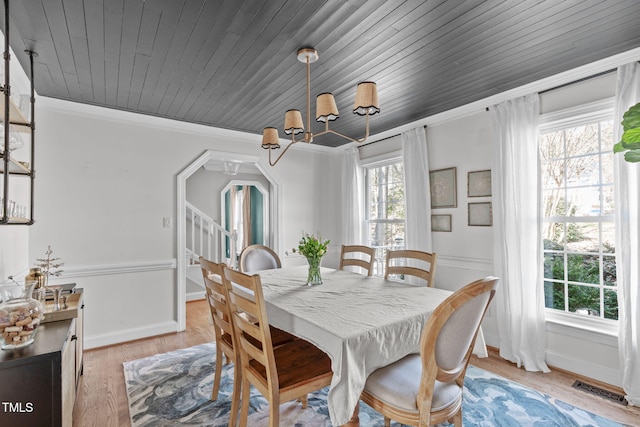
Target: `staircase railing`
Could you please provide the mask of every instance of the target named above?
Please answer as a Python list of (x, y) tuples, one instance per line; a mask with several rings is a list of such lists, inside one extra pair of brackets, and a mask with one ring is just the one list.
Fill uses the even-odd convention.
[(215, 262), (224, 263), (231, 268), (236, 268), (236, 257), (237, 233), (228, 231), (210, 217), (190, 203), (186, 201), (187, 238), (186, 253), (188, 265), (198, 264), (200, 255)]

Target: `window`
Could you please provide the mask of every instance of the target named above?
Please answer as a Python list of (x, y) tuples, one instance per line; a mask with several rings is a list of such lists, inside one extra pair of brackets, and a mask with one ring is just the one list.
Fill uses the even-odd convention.
[(585, 315), (605, 319), (618, 320), (618, 311), (615, 254), (615, 237), (613, 159), (613, 115), (611, 109), (599, 104), (586, 114), (584, 110), (571, 118), (570, 112), (564, 112), (564, 118), (550, 121), (542, 119), (540, 142), (542, 195), (545, 307), (576, 315)]
[(400, 160), (365, 168), (366, 202), (366, 218), (368, 238), (368, 244), (376, 249), (374, 269), (374, 275), (383, 276), (386, 253), (389, 249), (404, 249), (405, 206), (404, 199), (404, 179), (403, 164)]

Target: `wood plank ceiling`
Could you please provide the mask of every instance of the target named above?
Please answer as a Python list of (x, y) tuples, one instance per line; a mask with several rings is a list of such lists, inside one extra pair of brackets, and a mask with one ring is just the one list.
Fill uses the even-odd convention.
[[(363, 136), (364, 119), (351, 113), (356, 83), (365, 80), (377, 81), (382, 113), (371, 118), (371, 127), (374, 134), (547, 77), (640, 46), (640, 2), (636, 0), (456, 1), (312, 0), (11, 0), (11, 45), (23, 67), (29, 69), (25, 48), (37, 52), (35, 86), (39, 95), (258, 134), (267, 126), (279, 127), (281, 137), (284, 112), (294, 107), (305, 113), (305, 66), (296, 59), (297, 48), (310, 45), (319, 51), (319, 59), (311, 68), (312, 112), (316, 93), (334, 92), (342, 117), (331, 128), (355, 137)], [(326, 134), (314, 142), (335, 147), (348, 141)], [(317, 132), (324, 128), (314, 121), (311, 129)]]

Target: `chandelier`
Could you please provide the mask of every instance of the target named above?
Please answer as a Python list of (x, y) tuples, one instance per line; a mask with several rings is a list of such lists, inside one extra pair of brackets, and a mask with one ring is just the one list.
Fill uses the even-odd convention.
[[(307, 105), (306, 118), (306, 132), (304, 126), (301, 111), (296, 109), (288, 110), (285, 115), (284, 133), (291, 136), (291, 141), (273, 162), (271, 155), (272, 150), (280, 148), (278, 132), (273, 126), (264, 128), (262, 139), (262, 148), (269, 150), (269, 163), (273, 167), (293, 144), (300, 142), (312, 143), (315, 137), (330, 133), (341, 137), (353, 142), (362, 143), (369, 137), (369, 116), (380, 112), (378, 100), (376, 83), (367, 81), (361, 82), (357, 85), (356, 97), (353, 109), (354, 114), (365, 116), (365, 134), (363, 138), (356, 139), (343, 134), (329, 128), (329, 122), (340, 118), (333, 94), (327, 92), (318, 95), (316, 101), (316, 121), (325, 123), (325, 130), (316, 134), (311, 132), (310, 64), (318, 60), (318, 53), (314, 48), (300, 48), (297, 53), (297, 59), (301, 62), (306, 63), (306, 85), (307, 89), (306, 96)], [(303, 133), (301, 139), (296, 139), (296, 135)]]

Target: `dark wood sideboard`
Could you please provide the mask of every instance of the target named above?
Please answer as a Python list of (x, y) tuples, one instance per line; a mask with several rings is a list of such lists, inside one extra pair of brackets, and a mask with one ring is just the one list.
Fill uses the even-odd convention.
[(27, 347), (15, 350), (0, 350), (0, 426), (24, 426), (37, 427), (42, 426), (71, 427), (78, 382), (82, 373), (83, 353), (83, 314), (84, 306), (81, 289), (73, 288), (67, 295), (68, 309), (50, 313), (52, 302), (46, 302), (44, 323), (39, 326), (34, 343)]

